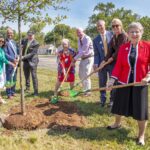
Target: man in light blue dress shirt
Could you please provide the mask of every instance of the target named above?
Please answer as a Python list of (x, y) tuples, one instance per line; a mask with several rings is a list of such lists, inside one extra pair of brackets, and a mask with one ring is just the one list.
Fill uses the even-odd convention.
[[(75, 31), (77, 32), (78, 40), (78, 53), (74, 58), (75, 61), (79, 59), (80, 57), (81, 59), (79, 66), (79, 76), (80, 80), (81, 80), (90, 74), (91, 72), (94, 60), (94, 58), (90, 56), (93, 56), (94, 55), (93, 44), (93, 43), (90, 37), (85, 34), (82, 28), (79, 28)], [(83, 91), (90, 90), (91, 88), (91, 82), (90, 78), (87, 79), (82, 82), (83, 87)], [(90, 92), (86, 92), (85, 95), (86, 96), (90, 95)]]

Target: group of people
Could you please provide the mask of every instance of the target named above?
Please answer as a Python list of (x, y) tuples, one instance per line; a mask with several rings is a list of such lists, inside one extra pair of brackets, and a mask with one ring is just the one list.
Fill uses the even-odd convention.
[[(97, 28), (98, 34), (92, 42), (91, 38), (84, 33), (83, 29), (79, 28), (76, 30), (78, 38), (78, 50), (77, 54), (70, 46), (69, 39), (62, 39), (62, 50), (58, 52), (58, 79), (56, 84), (55, 93), (56, 95), (63, 81), (70, 82), (70, 87), (73, 87), (75, 79), (75, 63), (80, 59), (79, 70), (79, 76), (80, 80), (83, 80), (82, 85), (85, 92), (85, 96), (90, 96), (91, 82), (90, 78), (85, 78), (90, 74), (92, 70), (98, 71), (99, 83), (99, 87), (105, 87), (109, 91), (110, 89), (110, 101), (111, 111), (115, 116), (115, 122), (111, 125), (106, 128), (109, 130), (113, 130), (117, 129), (121, 127), (121, 120), (122, 116), (132, 117), (137, 121), (139, 130), (137, 138), (137, 144), (144, 145), (145, 143), (145, 130), (147, 125), (148, 115), (148, 84), (150, 80), (150, 70), (149, 72), (150, 64), (150, 42), (141, 40), (144, 30), (142, 25), (138, 22), (133, 22), (129, 24), (127, 33), (124, 31), (122, 21), (116, 18), (111, 21), (112, 31), (107, 31), (105, 25), (105, 20), (98, 20), (97, 24)], [(100, 101), (101, 107), (104, 107), (106, 103), (106, 91), (100, 91)], [(131, 83), (135, 83), (135, 86), (126, 87), (118, 89), (112, 89), (112, 85), (121, 85), (128, 84)]]
[[(148, 84), (150, 80), (150, 42), (141, 40), (144, 30), (140, 22), (132, 22), (128, 27), (128, 32), (124, 31), (122, 23), (120, 19), (116, 18), (111, 21), (112, 31), (107, 31), (105, 25), (105, 20), (97, 20), (97, 27), (98, 35), (92, 40), (89, 36), (85, 34), (82, 28), (77, 28), (76, 31), (78, 38), (78, 51), (76, 52), (71, 48), (69, 40), (64, 38), (62, 41), (62, 50), (58, 51), (57, 55), (58, 65), (58, 75), (56, 84), (54, 94), (57, 95), (62, 82), (70, 82), (70, 88), (74, 87), (75, 77), (75, 65), (78, 60), (79, 62), (79, 79), (84, 81), (82, 83), (84, 94), (84, 96), (90, 96), (91, 82), (90, 78), (85, 78), (93, 71), (98, 72), (99, 87), (106, 87), (107, 90), (110, 90), (110, 101), (111, 111), (115, 116), (115, 122), (106, 128), (109, 130), (113, 130), (121, 127), (121, 116), (132, 117), (137, 121), (139, 130), (137, 138), (137, 143), (141, 145), (145, 145), (145, 130), (147, 125), (148, 115)], [(39, 43), (35, 39), (34, 33), (30, 30), (27, 34), (27, 37), (22, 42), (21, 50), (18, 49), (17, 43), (13, 40), (13, 30), (10, 28), (7, 29), (7, 37), (6, 39), (0, 34), (0, 87), (1, 89), (5, 87), (5, 80), (8, 81), (12, 80), (16, 82), (16, 76), (17, 70), (14, 74), (14, 68), (18, 66), (18, 61), (23, 61), (23, 67), (26, 85), (26, 92), (30, 91), (30, 72), (32, 76), (34, 92), (34, 96), (38, 96), (38, 90), (37, 67), (39, 61), (38, 54)], [(7, 87), (6, 92), (9, 100), (15, 95), (15, 84), (11, 87)], [(100, 101), (101, 107), (104, 107), (106, 103), (106, 91), (100, 91)], [(138, 85), (116, 89), (112, 89), (112, 85), (122, 85), (130, 83), (139, 83)], [(21, 60), (18, 59), (20, 51), (23, 51)], [(0, 95), (0, 103), (5, 103), (5, 101)]]
[[(6, 93), (9, 100), (13, 98), (16, 94), (15, 87), (16, 87), (16, 81), (17, 69), (13, 69), (18, 67), (19, 61), (23, 61), (23, 67), (26, 84), (26, 88), (25, 90), (27, 93), (30, 89), (30, 74), (31, 72), (33, 82), (34, 94), (36, 97), (38, 94), (38, 86), (37, 73), (38, 57), (38, 53), (39, 43), (35, 40), (34, 33), (31, 31), (30, 30), (27, 34), (27, 38), (25, 38), (22, 42), (21, 51), (22, 49), (22, 58), (23, 59), (19, 60), (19, 55), (20, 49), (19, 51), (18, 45), (13, 38), (14, 38), (14, 33), (13, 29), (9, 28), (7, 30), (7, 35), (6, 39), (1, 33), (0, 38), (0, 89), (4, 89), (7, 82), (12, 82), (12, 80), (15, 84), (14, 84), (10, 86), (6, 86)], [(0, 94), (0, 104), (5, 103), (7, 102), (2, 98), (2, 97)]]

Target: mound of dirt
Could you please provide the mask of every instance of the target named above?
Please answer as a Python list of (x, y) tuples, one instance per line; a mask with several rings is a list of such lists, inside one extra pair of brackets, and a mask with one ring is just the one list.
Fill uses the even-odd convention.
[(51, 128), (63, 130), (78, 129), (84, 126), (86, 122), (85, 118), (81, 113), (75, 104), (71, 102), (64, 101), (60, 101), (56, 104), (50, 104), (49, 100), (47, 99), (34, 99), (30, 104), (26, 105), (26, 115), (24, 116), (23, 117), (20, 113), (20, 107), (18, 106), (13, 107), (10, 111), (10, 115), (6, 118), (4, 125), (5, 128), (10, 129), (25, 129), (30, 130), (40, 128)]
[(35, 129), (41, 125), (44, 121), (44, 119), (45, 119), (43, 114), (38, 108), (28, 105), (26, 105), (26, 111), (25, 115), (22, 115), (20, 112), (20, 107), (18, 106), (14, 106), (16, 107), (11, 108), (10, 113), (10, 115), (6, 118), (4, 123), (4, 127), (8, 129), (26, 129), (30, 130)]

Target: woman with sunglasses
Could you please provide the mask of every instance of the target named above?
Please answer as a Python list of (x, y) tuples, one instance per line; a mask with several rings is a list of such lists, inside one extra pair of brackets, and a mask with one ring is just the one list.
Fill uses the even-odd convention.
[[(112, 21), (112, 29), (114, 34), (111, 40), (110, 45), (110, 49), (107, 54), (104, 60), (105, 61), (102, 61), (100, 65), (101, 67), (102, 68), (107, 65), (110, 64), (111, 71), (113, 69), (116, 62), (119, 48), (121, 45), (127, 42), (127, 35), (124, 30), (123, 27), (121, 20), (117, 18), (114, 18)], [(112, 106), (113, 104), (114, 97), (115, 91), (116, 90), (112, 90), (112, 95), (111, 100), (109, 106)]]
[(108, 89), (111, 89), (111, 87), (114, 83), (116, 79), (117, 80), (119, 85), (120, 84), (125, 84), (137, 82), (141, 82), (142, 83), (138, 86), (134, 86), (117, 89), (116, 92), (113, 106), (111, 112), (116, 115), (115, 116), (115, 122), (111, 125), (106, 128), (110, 130), (119, 128), (121, 124), (121, 120), (122, 116), (131, 117), (137, 121), (138, 125), (138, 129), (137, 144), (143, 145), (145, 144), (144, 140), (145, 130), (147, 125), (148, 115), (148, 86), (146, 85), (150, 80), (150, 42), (141, 40), (143, 32), (143, 26), (138, 22), (134, 22), (129, 25), (128, 30), (128, 37), (130, 42), (128, 42), (122, 45), (119, 50), (118, 55), (117, 61), (113, 70), (111, 78), (108, 83)]
[[(5, 43), (5, 41), (3, 36), (1, 34), (0, 37), (0, 89), (3, 89), (5, 85), (5, 68), (4, 64), (9, 64), (13, 66), (14, 67), (15, 67), (15, 63), (14, 65), (13, 63), (8, 61), (5, 56), (4, 49), (3, 50)], [(4, 99), (2, 97), (0, 93), (0, 104), (6, 103)]]

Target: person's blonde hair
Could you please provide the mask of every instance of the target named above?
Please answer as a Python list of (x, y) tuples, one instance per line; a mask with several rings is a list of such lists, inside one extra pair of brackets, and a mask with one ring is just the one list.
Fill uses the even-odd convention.
[(120, 25), (121, 27), (121, 31), (124, 32), (123, 25), (121, 20), (117, 18), (114, 18), (111, 23), (111, 25), (114, 23), (116, 23)]

